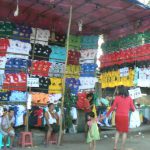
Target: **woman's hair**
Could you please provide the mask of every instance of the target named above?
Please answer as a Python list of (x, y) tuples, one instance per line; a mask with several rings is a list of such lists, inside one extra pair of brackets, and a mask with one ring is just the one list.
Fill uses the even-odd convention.
[(53, 103), (49, 103), (48, 106), (48, 108), (52, 106), (53, 105), (55, 105)]
[(129, 96), (128, 89), (128, 88), (122, 85), (123, 86), (119, 86), (118, 88), (118, 92), (117, 95), (125, 97), (128, 97)]
[(87, 96), (87, 98), (92, 97), (93, 99), (93, 93), (88, 93)]
[(93, 118), (95, 117), (95, 116), (94, 112), (91, 112), (87, 115)]

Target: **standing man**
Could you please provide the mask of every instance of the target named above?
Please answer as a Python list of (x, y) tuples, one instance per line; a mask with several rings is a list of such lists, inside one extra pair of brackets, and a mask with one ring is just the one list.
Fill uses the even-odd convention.
[(6, 149), (6, 145), (8, 136), (10, 136), (11, 141), (10, 144), (10, 149), (14, 148), (13, 147), (14, 142), (15, 132), (13, 127), (15, 118), (14, 117), (14, 110), (12, 109), (10, 109), (7, 114), (6, 109), (4, 112), (1, 122), (1, 127), (2, 133), (4, 136), (4, 140), (3, 138), (4, 144), (4, 149)]

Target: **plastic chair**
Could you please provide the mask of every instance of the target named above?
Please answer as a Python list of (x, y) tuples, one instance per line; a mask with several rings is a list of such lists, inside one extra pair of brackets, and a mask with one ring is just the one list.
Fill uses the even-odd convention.
[(55, 133), (52, 133), (50, 139), (49, 143), (50, 142), (52, 144), (57, 144), (57, 137)]
[[(3, 140), (3, 138), (4, 136), (0, 133), (0, 148), (1, 150), (4, 145)], [(8, 137), (8, 140), (6, 146), (9, 147), (10, 145), (10, 137)]]
[(21, 147), (31, 146), (32, 147), (33, 146), (32, 133), (30, 132), (21, 132), (20, 135), (19, 141), (19, 145), (21, 145)]

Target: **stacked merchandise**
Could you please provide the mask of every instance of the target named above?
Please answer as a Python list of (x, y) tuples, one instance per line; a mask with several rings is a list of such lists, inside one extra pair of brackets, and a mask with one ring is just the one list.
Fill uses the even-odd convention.
[[(7, 108), (12, 107), (15, 111), (15, 126), (23, 125), (24, 121), (24, 117), (26, 110), (24, 105), (27, 101), (28, 98), (35, 106), (39, 107), (44, 104), (45, 106), (49, 102), (56, 104), (58, 103), (62, 96), (62, 80), (61, 78), (64, 71), (64, 64), (66, 57), (66, 48), (54, 45), (52, 46), (48, 45), (50, 37), (50, 31), (46, 30), (31, 28), (27, 26), (19, 25), (8, 22), (0, 21), (0, 38), (1, 36), (0, 43), (0, 101), (6, 104), (7, 101), (12, 103), (12, 105), (7, 105), (3, 106)], [(39, 87), (33, 87), (29, 88), (29, 92), (31, 88), (31, 91), (30, 95), (27, 88), (27, 77), (38, 78), (39, 80)], [(65, 44), (65, 35), (62, 40), (61, 36), (57, 35), (57, 43)], [(36, 111), (36, 115), (41, 119), (41, 113)], [(40, 122), (37, 126), (42, 126)], [(35, 108), (31, 107), (31, 111)], [(35, 40), (35, 45), (33, 44)], [(20, 123), (17, 121), (20, 120)]]
[(51, 50), (52, 50), (51, 54), (49, 58), (49, 60), (51, 63), (51, 67), (49, 71), (49, 76), (54, 77), (60, 77), (58, 78), (62, 77), (62, 76), (64, 72), (64, 66), (66, 58), (66, 48), (64, 47), (53, 45), (54, 46), (50, 46)]
[[(102, 47), (104, 53), (105, 54), (100, 57), (101, 67), (101, 71), (102, 73), (100, 78), (102, 82), (102, 88), (110, 88), (115, 87), (120, 85), (124, 85), (130, 87), (134, 86), (135, 85), (142, 87), (150, 87), (149, 71), (150, 49), (149, 36), (148, 38), (149, 32), (149, 31), (143, 33), (140, 33), (132, 35), (130, 35), (127, 37), (122, 38), (116, 41), (109, 41), (103, 44)], [(123, 72), (124, 74), (120, 73)]]
[[(26, 91), (27, 89), (27, 78), (29, 73), (28, 70), (31, 64), (28, 58), (29, 58), (29, 53), (31, 49), (31, 45), (29, 42), (31, 32), (31, 28), (30, 27), (18, 25), (8, 22), (1, 21), (0, 24), (0, 38), (1, 36), (0, 43), (0, 101), (4, 103), (3, 107), (9, 109), (9, 108), (13, 108), (15, 113), (14, 115), (15, 119), (15, 123), (14, 126), (16, 127), (24, 125), (24, 116), (26, 112), (26, 109), (24, 105), (26, 103), (27, 99), (27, 95), (28, 95)], [(12, 105), (5, 105), (7, 101), (12, 103)]]
[[(72, 102), (68, 103), (68, 104), (72, 105), (68, 107), (71, 107), (76, 105), (78, 91), (79, 91), (80, 82), (79, 79), (80, 73), (80, 69), (79, 60), (81, 56), (79, 49), (80, 49), (81, 41), (81, 37), (79, 36), (72, 35), (70, 36), (69, 47), (68, 56), (68, 60), (66, 68), (66, 84), (65, 82), (66, 86), (66, 92), (70, 94), (69, 96), (71, 101)], [(66, 103), (67, 105), (67, 102)]]
[(91, 93), (89, 92), (94, 91), (96, 81), (97, 83), (98, 81), (98, 80), (96, 76), (96, 70), (97, 66), (96, 62), (96, 58), (98, 46), (98, 36), (81, 36), (81, 51), (80, 49), (81, 56), (79, 61), (81, 70), (80, 71), (80, 77), (79, 79), (80, 83), (78, 96), (77, 107), (80, 109), (84, 109), (88, 107), (89, 103), (87, 100), (86, 95), (87, 97), (87, 93)]
[(96, 81), (97, 83), (98, 81), (96, 77), (96, 70), (97, 66), (96, 62), (96, 58), (98, 46), (98, 36), (82, 36), (81, 39), (81, 55), (80, 62), (81, 68), (80, 79), (79, 77), (81, 85), (80, 86), (80, 90), (84, 90), (88, 89), (86, 90), (94, 89)]
[[(150, 87), (150, 42), (149, 38), (150, 32), (148, 31), (143, 32), (145, 33), (139, 33), (127, 36), (114, 41), (106, 41), (106, 42), (102, 44), (102, 49), (104, 54), (100, 57), (101, 66), (100, 67), (101, 72), (100, 81), (103, 89), (107, 90), (108, 87), (108, 89), (117, 87), (121, 85), (123, 85), (127, 87), (132, 88), (137, 86), (140, 87), (142, 92), (146, 93), (146, 89)], [(139, 120), (140, 120), (139, 112), (134, 112), (136, 113), (131, 115), (130, 122), (131, 122), (130, 127), (134, 127), (133, 122), (135, 123), (135, 119), (139, 122), (138, 127), (141, 122)], [(138, 99), (135, 99), (135, 104), (137, 100)]]
[[(32, 62), (31, 73), (32, 71), (32, 77), (39, 78), (39, 87), (31, 88), (32, 92), (32, 102), (35, 104), (46, 104), (51, 102), (57, 104), (60, 99), (61, 99), (62, 95), (62, 77), (64, 70), (64, 63), (66, 59), (66, 49), (67, 48), (56, 45), (48, 45), (49, 41), (47, 40), (51, 39), (50, 43), (52, 42), (49, 31), (47, 30), (38, 29), (36, 30), (32, 28), (33, 32), (30, 38), (32, 44), (33, 42), (34, 37), (36, 37), (35, 41), (36, 45), (32, 45), (34, 51), (31, 52), (31, 54), (34, 54), (34, 59)], [(57, 42), (54, 44), (58, 44), (61, 37), (57, 36)]]
[[(98, 36), (77, 36), (71, 35), (70, 38), (69, 49), (70, 49), (68, 53), (68, 64), (66, 70), (66, 74), (67, 78), (66, 81), (66, 85), (67, 89), (69, 89), (71, 93), (77, 96), (80, 90), (81, 93), (83, 90), (87, 90), (90, 91), (94, 89), (96, 81), (97, 83), (98, 81), (95, 74), (97, 66), (96, 63), (96, 59), (98, 44)], [(78, 50), (81, 49), (80, 51)]]
[(32, 63), (30, 70), (31, 77), (40, 79), (39, 80), (39, 87), (34, 87), (30, 88), (32, 93), (31, 92), (32, 98), (32, 103), (37, 104), (47, 104), (49, 95), (48, 94), (48, 88), (51, 83), (50, 79), (48, 75), (51, 64), (48, 60), (52, 50), (48, 46), (48, 41), (50, 34), (51, 33), (47, 30), (38, 29), (32, 28), (32, 33), (30, 37), (30, 42), (33, 43), (35, 42), (37, 44), (32, 44), (32, 49), (30, 52), (30, 56)]

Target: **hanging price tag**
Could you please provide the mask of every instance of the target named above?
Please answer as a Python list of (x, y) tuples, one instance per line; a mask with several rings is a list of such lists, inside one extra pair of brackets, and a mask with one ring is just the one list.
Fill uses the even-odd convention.
[(27, 78), (27, 86), (30, 87), (39, 87), (39, 78)]
[(130, 95), (132, 99), (136, 99), (141, 97), (142, 96), (141, 89), (140, 88), (137, 88), (129, 90), (129, 95)]
[(129, 75), (129, 68), (127, 67), (123, 68), (121, 68), (120, 71), (120, 77), (125, 77)]

